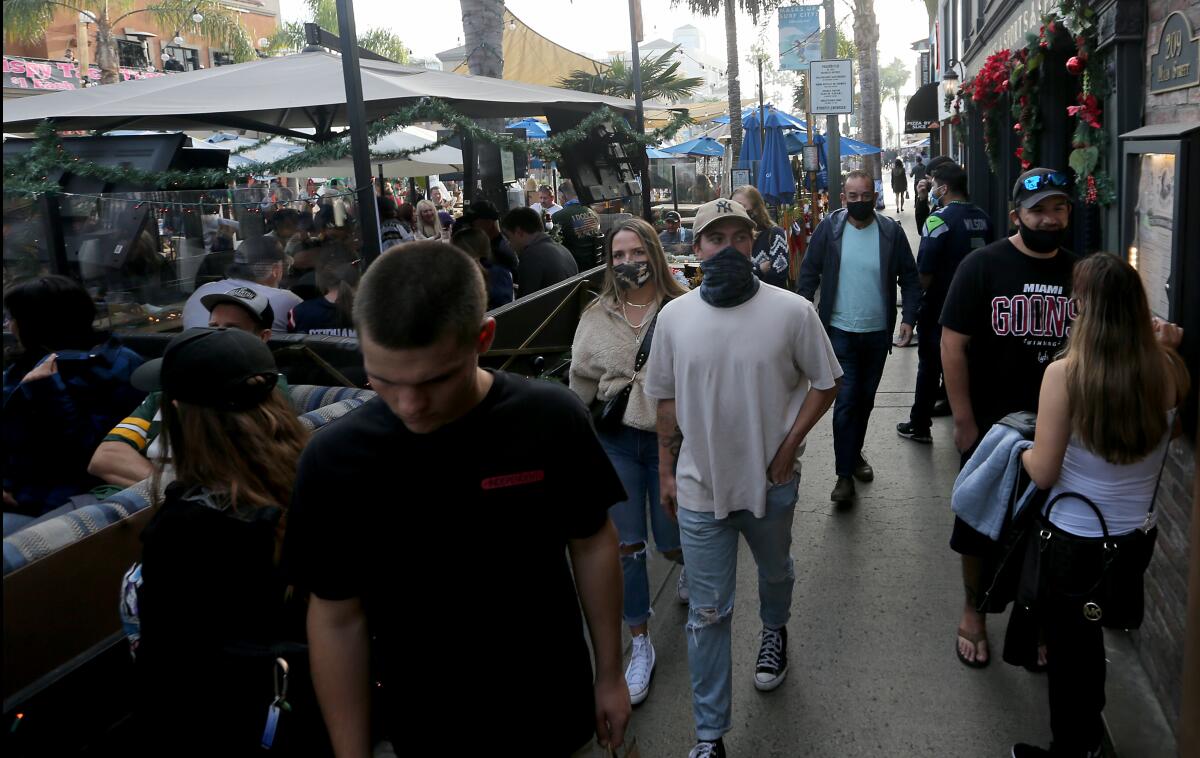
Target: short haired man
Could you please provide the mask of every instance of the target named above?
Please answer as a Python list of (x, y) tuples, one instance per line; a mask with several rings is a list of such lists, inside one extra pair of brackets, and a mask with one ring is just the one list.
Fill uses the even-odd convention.
[(694, 233), (681, 225), (681, 218), (679, 213), (673, 210), (667, 212), (664, 217), (665, 230), (659, 233), (659, 238), (666, 252), (673, 254), (687, 253), (687, 248), (691, 246), (694, 240)]
[[(941, 315), (941, 356), (948, 394), (954, 417), (954, 442), (965, 463), (987, 429), (1010, 412), (1037, 410), (1043, 372), (1065, 344), (1077, 308), (1071, 297), (1072, 273), (1077, 256), (1062, 247), (1071, 218), (1071, 181), (1067, 174), (1042, 167), (1021, 173), (1012, 189), (1013, 208), (1008, 216), (1018, 231), (964, 258), (953, 277)], [(964, 665), (979, 668), (991, 662), (985, 616), (977, 611), (983, 557), (993, 543), (956, 517), (950, 546), (961, 555), (966, 598), (958, 630), (957, 653)]]
[(291, 291), (278, 288), (285, 273), (286, 258), (279, 240), (265, 236), (245, 240), (234, 253), (233, 263), (226, 271), (226, 279), (205, 284), (197, 288), (185, 303), (183, 314), (183, 329), (207, 326), (209, 314), (202, 301), (206, 295), (221, 294), (238, 287), (249, 288), (266, 296), (271, 304), (274, 316), (271, 328), (280, 333), (287, 332), (287, 318), (292, 309), (303, 300)]
[(479, 199), (470, 203), (461, 220), (464, 227), (479, 229), (487, 235), (491, 246), (492, 260), (510, 271), (515, 280), (518, 274), (519, 260), (510, 243), (502, 233), (499, 223), (501, 216), (498, 209), (490, 200)]
[(686, 633), (698, 742), (691, 757), (724, 758), (723, 735), (732, 727), (731, 632), (739, 532), (750, 546), (758, 568), (762, 632), (753, 685), (762, 692), (778, 688), (787, 674), (787, 625), (795, 579), (790, 555), (791, 529), (799, 483), (798, 458), (807, 434), (832, 404), (841, 370), (812, 304), (786, 290), (762, 285), (753, 272), (754, 224), (740, 203), (720, 198), (705, 204), (696, 213), (694, 249), (705, 275), (701, 287), (668, 303), (659, 315), (646, 377), (646, 395), (658, 399), (659, 473), (662, 504), (678, 522), (688, 569), (689, 612)]
[[(622, 670), (621, 630), (622, 584), (617, 537), (606, 510), (626, 498), (619, 479), (595, 436), (587, 410), (565, 386), (480, 369), (478, 357), (492, 346), (496, 321), (484, 315), (485, 287), (478, 264), (448, 243), (421, 240), (379, 257), (362, 279), (354, 308), (366, 371), (379, 396), (311, 439), (300, 462), (284, 549), (284, 564), (296, 585), (311, 592), (307, 625), (313, 683), (337, 755), (370, 756), (373, 696), (378, 724), (399, 750), (413, 730), (413, 718), (462, 720), (463, 692), (470, 690), (470, 727), (438, 736), (442, 753), (463, 754), (527, 721), (530, 701), (513, 693), (536, 692), (548, 695), (538, 701), (537, 753), (570, 756), (598, 735), (602, 744), (621, 745), (631, 705)], [(430, 568), (417, 535), (429, 535), (453, 522), (455, 560)], [(413, 655), (413, 609), (447, 621), (425, 631), (432, 649)], [(517, 591), (534, 627), (513, 621)], [(579, 608), (583, 609), (595, 658), (595, 678)], [(470, 612), (464, 616), (460, 590), (471, 586)], [(420, 682), (421, 705), (413, 711), (412, 685)], [(414, 541), (410, 550), (398, 550), (398, 541)], [(535, 656), (509, 654), (523, 648)]]
[(562, 228), (562, 243), (572, 254), (580, 272), (591, 270), (601, 263), (603, 247), (603, 236), (598, 215), (589, 207), (581, 204), (571, 181), (565, 179), (558, 188), (563, 209), (552, 215), (552, 223)]
[[(153, 472), (152, 460), (162, 455), (158, 439), (161, 421), (161, 393), (153, 392), (127, 417), (114, 427), (104, 438), (94, 453), (88, 467), (89, 473), (112, 485), (128, 487), (151, 476)], [(207, 326), (242, 330), (257, 336), (265, 343), (271, 338), (274, 317), (272, 305), (266, 296), (251, 288), (238, 286), (226, 292), (209, 294), (202, 298), (202, 305), (210, 312)], [(288, 385), (281, 374), (277, 386), (286, 391)]]
[(897, 433), (902, 437), (921, 443), (932, 443), (931, 428), (941, 373), (941, 327), (939, 320), (949, 286), (959, 265), (966, 256), (993, 242), (992, 224), (987, 214), (968, 200), (966, 172), (955, 162), (938, 165), (930, 174), (933, 186), (929, 194), (938, 207), (928, 218), (921, 237), (917, 262), (923, 292), (917, 323), (918, 355), (919, 359), (914, 399), (909, 421), (897, 424)]
[(817, 226), (803, 261), (797, 288), (800, 294), (812, 301), (820, 288), (821, 295), (819, 309), (822, 322), (828, 330), (839, 362), (845, 373), (833, 414), (835, 460), (837, 480), (830, 499), (843, 504), (855, 500), (855, 479), (865, 483), (873, 480), (873, 470), (862, 453), (869, 421), (896, 325), (896, 292), (898, 283), (903, 293), (903, 314), (898, 343), (907, 344), (911, 339), (920, 300), (920, 288), (916, 266), (907, 238), (899, 223), (874, 211), (876, 194), (871, 176), (863, 171), (851, 171), (846, 178), (842, 194), (844, 208), (833, 212)]
[(527, 296), (573, 276), (579, 273), (576, 263), (567, 249), (550, 238), (546, 233), (540, 216), (530, 208), (516, 208), (506, 214), (500, 227), (519, 256), (518, 274), (515, 280), (517, 298)]
[(553, 189), (550, 185), (542, 184), (538, 188), (539, 201), (529, 207), (538, 214), (538, 216), (544, 220), (550, 218), (559, 211), (563, 210), (562, 206), (555, 202)]

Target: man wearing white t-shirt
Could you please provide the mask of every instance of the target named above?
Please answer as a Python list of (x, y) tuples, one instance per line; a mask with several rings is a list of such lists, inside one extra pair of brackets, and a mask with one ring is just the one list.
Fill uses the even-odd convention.
[(798, 491), (798, 456), (808, 433), (834, 401), (842, 371), (812, 303), (790, 292), (758, 281), (751, 262), (755, 226), (741, 204), (722, 198), (702, 205), (696, 215), (694, 249), (705, 277), (700, 288), (667, 304), (660, 313), (647, 370), (645, 394), (658, 400), (659, 472), (662, 505), (679, 523), (685, 558), (690, 601), (687, 635), (697, 741), (692, 758), (724, 758), (723, 736), (732, 725), (731, 628), (739, 532), (747, 541), (758, 565), (762, 638), (753, 682), (759, 691), (773, 690), (783, 682), (787, 671), (786, 624), (789, 618), (794, 576), (790, 553), (792, 520)]
[[(543, 184), (538, 188), (539, 198), (539, 202), (533, 204), (529, 207), (538, 214), (540, 218), (547, 219), (564, 208), (555, 202), (553, 189), (548, 185)], [(551, 223), (546, 224), (548, 230), (554, 225)]]

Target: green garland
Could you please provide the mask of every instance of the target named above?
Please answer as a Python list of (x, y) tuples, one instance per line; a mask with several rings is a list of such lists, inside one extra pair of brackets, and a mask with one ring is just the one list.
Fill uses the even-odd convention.
[[(256, 175), (286, 175), (300, 172), (307, 168), (343, 159), (351, 154), (351, 140), (347, 132), (327, 142), (310, 145), (302, 152), (273, 161), (252, 163), (236, 170), (218, 169), (155, 172), (103, 165), (71, 155), (62, 143), (52, 123), (44, 120), (37, 128), (34, 143), (28, 151), (4, 162), (4, 191), (6, 195), (36, 195), (60, 190), (58, 183), (49, 178), (56, 173), (65, 172), (110, 183), (138, 184), (147, 189), (174, 190), (215, 187)], [(495, 145), (503, 150), (522, 151), (547, 161), (560, 160), (564, 149), (585, 140), (593, 129), (607, 122), (625, 143), (648, 148), (670, 138), (692, 120), (678, 112), (667, 125), (648, 134), (635, 132), (607, 105), (592, 112), (573, 128), (557, 132), (545, 140), (527, 141), (508, 134), (498, 134), (482, 128), (441, 100), (428, 98), (413, 106), (401, 109), (368, 125), (368, 140), (372, 142), (403, 127), (420, 122), (438, 121), (450, 130), (446, 135), (425, 146), (372, 156), (372, 162), (388, 162), (408, 159), (446, 144), (459, 135)], [(233, 152), (239, 154), (269, 142), (274, 137), (267, 137)]]

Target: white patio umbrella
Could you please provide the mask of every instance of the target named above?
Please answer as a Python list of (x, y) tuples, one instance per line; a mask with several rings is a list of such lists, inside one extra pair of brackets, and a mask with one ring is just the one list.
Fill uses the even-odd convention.
[[(341, 57), (319, 49), (300, 53), (84, 89), (57, 92), (6, 102), (3, 115), (4, 132), (31, 132), (42, 119), (52, 119), (60, 129), (162, 129), (176, 131), (218, 127), (237, 128), (314, 139), (299, 129), (314, 128), (317, 139), (327, 137), (335, 127), (348, 125)], [(366, 115), (369, 120), (385, 116), (428, 97), (440, 98), (470, 118), (518, 117), (568, 111), (585, 114), (605, 105), (627, 114), (634, 110), (631, 100), (498, 79), (470, 76), (366, 59), (360, 61)]]
[[(437, 140), (436, 132), (418, 127), (410, 126), (386, 135), (370, 145), (372, 171), (378, 172), (381, 161), (382, 163), (384, 176), (422, 176), (463, 171), (462, 150), (443, 145), (402, 160), (380, 161), (379, 156), (425, 146)], [(345, 176), (353, 173), (353, 161), (349, 155), (335, 162), (303, 169), (298, 173), (315, 176)]]

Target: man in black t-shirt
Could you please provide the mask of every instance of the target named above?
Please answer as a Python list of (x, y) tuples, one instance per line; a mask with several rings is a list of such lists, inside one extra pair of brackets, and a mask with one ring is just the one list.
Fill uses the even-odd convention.
[[(1065, 343), (1077, 307), (1071, 299), (1072, 270), (1077, 256), (1061, 248), (1071, 216), (1070, 177), (1060, 172), (1039, 168), (1022, 173), (1013, 189), (1011, 219), (1018, 232), (968, 255), (955, 272), (941, 315), (942, 334), (941, 352), (947, 390), (954, 417), (954, 441), (965, 462), (991, 425), (1013, 411), (1036, 411), (1043, 372)], [(982, 561), (991, 541), (956, 518), (950, 546), (962, 555), (966, 599), (958, 633), (958, 656), (969, 667), (981, 667), (990, 661), (984, 615), (976, 610)]]
[(913, 404), (909, 421), (897, 425), (897, 433), (902, 437), (924, 443), (932, 443), (931, 424), (942, 369), (940, 352), (941, 330), (939, 320), (950, 284), (959, 265), (968, 254), (992, 242), (993, 235), (991, 222), (986, 213), (968, 200), (966, 172), (957, 164), (948, 161), (934, 169), (931, 175), (934, 185), (929, 194), (937, 201), (938, 209), (926, 220), (916, 261), (923, 292), (917, 318), (919, 363)]
[[(367, 375), (380, 396), (315, 435), (301, 458), (285, 543), (285, 564), (295, 584), (312, 592), (307, 623), (315, 688), (338, 755), (370, 756), (372, 696), (377, 727), (400, 754), (412, 752), (418, 734), (436, 740), (440, 754), (469, 754), (528, 733), (539, 755), (570, 756), (598, 735), (602, 744), (621, 745), (631, 709), (621, 661), (622, 582), (617, 537), (606, 511), (626, 497), (616, 473), (593, 433), (586, 408), (563, 386), (480, 369), (477, 358), (493, 343), (496, 321), (484, 317), (485, 291), (478, 264), (449, 244), (431, 241), (408, 244), (378, 259), (363, 277), (354, 311)], [(580, 612), (582, 606), (595, 658), (595, 676)]]

